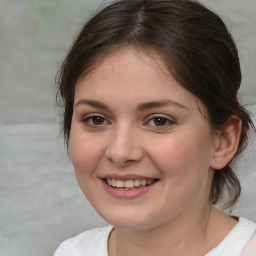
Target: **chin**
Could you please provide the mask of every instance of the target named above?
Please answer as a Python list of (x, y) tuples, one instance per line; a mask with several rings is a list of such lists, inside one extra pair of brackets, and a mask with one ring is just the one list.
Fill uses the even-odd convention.
[[(105, 214), (103, 212), (101, 215), (105, 220), (107, 222), (117, 228), (122, 229), (136, 230), (143, 229), (152, 228), (153, 221), (148, 218), (148, 216), (144, 216), (135, 212), (126, 212), (128, 211), (123, 212), (119, 211), (120, 212), (113, 212)], [(150, 223), (151, 225), (148, 224)]]

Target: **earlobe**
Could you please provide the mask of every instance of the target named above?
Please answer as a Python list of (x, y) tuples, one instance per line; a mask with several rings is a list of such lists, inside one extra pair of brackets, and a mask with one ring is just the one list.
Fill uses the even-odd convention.
[(215, 150), (212, 158), (210, 167), (216, 170), (224, 168), (232, 159), (234, 156), (237, 150), (239, 144), (242, 126), (242, 122), (241, 119), (234, 115), (232, 115), (226, 123), (223, 129), (224, 130), (219, 131), (215, 143)]

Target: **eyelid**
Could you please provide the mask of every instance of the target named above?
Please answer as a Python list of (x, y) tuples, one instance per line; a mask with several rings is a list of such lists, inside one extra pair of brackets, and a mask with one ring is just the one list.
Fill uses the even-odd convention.
[(175, 122), (175, 118), (172, 117), (168, 115), (164, 114), (160, 114), (156, 113), (157, 114), (152, 114), (147, 117), (147, 120), (160, 117), (160, 118), (164, 118), (172, 122)]
[(82, 122), (89, 126), (94, 127), (99, 127), (107, 125), (105, 124), (97, 125), (89, 124), (88, 120), (91, 118), (98, 117), (99, 117), (105, 120), (108, 124), (111, 124), (111, 122), (103, 115), (99, 113), (91, 113), (89, 114), (83, 115), (82, 119), (81, 117), (81, 122)]
[(82, 117), (82, 119), (85, 119), (91, 117), (99, 116), (100, 117), (105, 118), (105, 116), (99, 113), (95, 112), (95, 113), (84, 114)]
[[(145, 124), (147, 124), (151, 121), (156, 118), (161, 118), (166, 119), (169, 124), (167, 125), (161, 126), (157, 126), (160, 128), (162, 127), (163, 128), (167, 126), (173, 125), (173, 124), (177, 123), (175, 119), (169, 116), (167, 116), (163, 114), (155, 114), (148, 116), (146, 120)], [(157, 127), (156, 125), (155, 127)]]

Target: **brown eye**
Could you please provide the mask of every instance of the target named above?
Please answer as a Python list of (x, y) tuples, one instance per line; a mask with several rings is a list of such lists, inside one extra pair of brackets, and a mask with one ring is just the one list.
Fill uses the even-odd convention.
[(146, 124), (147, 126), (163, 128), (167, 128), (171, 126), (176, 123), (174, 120), (161, 116), (154, 116), (150, 118)]
[(153, 119), (154, 125), (157, 126), (165, 126), (167, 124), (168, 120), (165, 118), (161, 117), (157, 117)]
[(90, 126), (102, 126), (108, 124), (108, 121), (104, 118), (102, 116), (92, 115), (94, 116), (89, 116), (84, 118), (83, 121), (85, 123)]
[(105, 119), (99, 116), (96, 116), (91, 118), (92, 119), (91, 122), (95, 125), (100, 125), (104, 124)]

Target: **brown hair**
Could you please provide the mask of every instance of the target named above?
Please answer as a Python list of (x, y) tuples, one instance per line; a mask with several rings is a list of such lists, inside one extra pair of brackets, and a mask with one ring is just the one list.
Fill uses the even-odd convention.
[[(239, 146), (236, 155), (237, 156), (243, 151), (248, 141), (248, 133), (250, 126), (255, 129), (248, 113), (238, 102), (237, 95), (241, 80), (241, 72), (237, 49), (231, 36), (223, 22), (216, 14), (196, 1), (186, 0), (122, 0), (107, 6), (87, 22), (76, 39), (59, 72), (59, 94), (62, 98), (64, 105), (63, 130), (65, 139), (68, 147), (73, 108), (75, 84), (79, 76), (89, 73), (100, 61), (98, 57), (109, 53), (118, 47), (128, 45), (140, 50), (153, 50), (162, 57), (170, 72), (179, 83), (203, 102), (208, 111), (209, 119), (213, 131), (221, 129), (233, 113), (242, 120), (242, 129)], [(210, 202), (215, 205), (222, 197), (225, 190), (227, 193), (227, 205), (231, 206), (236, 202), (240, 194), (241, 188), (239, 181), (231, 167), (233, 160), (221, 170), (215, 171), (210, 196)]]

